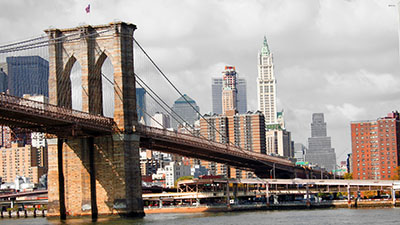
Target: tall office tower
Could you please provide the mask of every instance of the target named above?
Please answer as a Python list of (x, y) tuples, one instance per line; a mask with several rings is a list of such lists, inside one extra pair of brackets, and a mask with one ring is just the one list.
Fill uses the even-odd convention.
[(0, 67), (0, 92), (6, 92), (8, 88), (8, 77), (6, 73), (3, 69), (3, 68)]
[(38, 56), (20, 56), (16, 57), (8, 57), (6, 58), (8, 70), (8, 86), (10, 94), (16, 96), (21, 97), (25, 94), (36, 95), (43, 95), (47, 97), (49, 96), (48, 89), (49, 69), (49, 65), (48, 61)]
[[(265, 126), (264, 115), (259, 112), (254, 113), (242, 114), (212, 116), (206, 115), (204, 120), (202, 117), (200, 120), (200, 132), (202, 136), (210, 140), (222, 143), (232, 143), (240, 148), (259, 153), (265, 154), (266, 150), (265, 141)], [(227, 176), (229, 175), (233, 178), (248, 178), (254, 176), (254, 174), (241, 170), (233, 168), (228, 169), (227, 165), (202, 161), (202, 165), (208, 169), (212, 175), (222, 175)]]
[(307, 151), (306, 145), (305, 147), (302, 143), (294, 143), (294, 158), (295, 158), (297, 162), (305, 162), (305, 155)]
[(353, 179), (365, 179), (386, 180), (399, 179), (398, 177), (396, 168), (400, 165), (399, 159), (400, 149), (400, 141), (399, 143), (400, 134), (399, 130), (400, 124), (399, 112), (392, 112), (385, 117), (379, 118), (376, 120), (351, 122), (352, 153), (351, 155)]
[(258, 106), (262, 113), (263, 112), (265, 116), (265, 120), (266, 124), (277, 124), (276, 95), (276, 82), (274, 74), (273, 56), (269, 49), (266, 37), (264, 37), (264, 43), (258, 58), (258, 82), (257, 86), (258, 94)]
[(0, 126), (0, 147), (4, 147), (7, 148), (11, 147), (12, 139), (12, 132), (10, 127), (6, 126)]
[[(223, 79), (221, 78), (212, 78), (212, 113), (218, 114), (222, 114), (222, 97)], [(247, 91), (246, 80), (243, 78), (238, 78), (239, 74), (237, 73), (236, 81), (237, 97), (237, 109), (238, 113), (243, 114), (247, 113)]]
[(154, 127), (162, 129), (170, 128), (170, 119), (169, 115), (166, 114), (161, 112), (156, 112), (151, 119), (151, 123), (150, 123), (152, 127)]
[(146, 111), (146, 100), (145, 96), (146, 94), (146, 90), (142, 88), (136, 88), (136, 95), (137, 109), (138, 121), (145, 121), (143, 122), (147, 123), (147, 117), (145, 113)]
[[(194, 100), (185, 94), (184, 93), (183, 97), (178, 98), (174, 103), (172, 109), (175, 112), (170, 112), (176, 117), (177, 121), (173, 118), (171, 122), (171, 127), (174, 129), (178, 129), (178, 127), (182, 124), (187, 123), (193, 126), (195, 122), (199, 119), (199, 116), (197, 112), (201, 112), (199, 107)], [(179, 115), (182, 119), (178, 118), (180, 117), (175, 116), (175, 113)], [(195, 109), (192, 108), (194, 107)], [(184, 121), (181, 120), (183, 119)]]
[[(35, 148), (45, 147), (47, 146), (45, 137), (45, 133), (36, 132), (32, 132), (30, 133), (31, 141), (31, 146)], [(42, 95), (34, 95), (24, 94), (23, 97), (24, 98), (39, 102), (46, 103), (48, 104), (49, 102), (49, 98)], [(29, 135), (29, 133), (26, 134)]]
[(267, 154), (284, 156), (285, 157), (294, 157), (294, 150), (292, 145), (291, 136), (291, 132), (286, 130), (280, 129), (267, 129), (266, 134), (266, 150)]
[(233, 111), (234, 113), (237, 109), (237, 87), (236, 89), (237, 81), (237, 80), (235, 68), (236, 67), (226, 66), (224, 71), (223, 72), (223, 76), (222, 97), (222, 114), (227, 115), (225, 114), (229, 111)]
[(331, 137), (328, 137), (327, 134), (326, 122), (324, 122), (324, 113), (315, 113), (312, 115), (311, 132), (311, 136), (308, 140), (308, 148), (305, 159), (309, 162), (313, 164), (318, 164), (321, 168), (325, 168), (328, 172), (336, 169), (336, 156), (334, 148), (331, 147)]

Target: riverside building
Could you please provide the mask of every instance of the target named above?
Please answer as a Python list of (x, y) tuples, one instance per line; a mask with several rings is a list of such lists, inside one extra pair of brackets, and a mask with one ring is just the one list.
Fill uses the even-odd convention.
[(396, 168), (399, 166), (399, 147), (400, 149), (399, 140), (400, 133), (399, 130), (400, 123), (399, 114), (397, 111), (388, 114), (386, 117), (378, 118), (377, 120), (357, 121), (351, 122), (352, 158), (351, 156), (352, 164), (353, 179), (363, 179), (386, 180), (399, 179)]

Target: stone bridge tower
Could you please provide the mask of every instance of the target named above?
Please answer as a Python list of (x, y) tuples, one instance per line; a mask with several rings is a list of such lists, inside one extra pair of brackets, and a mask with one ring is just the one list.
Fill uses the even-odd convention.
[[(82, 96), (82, 110), (91, 114), (103, 115), (101, 68), (105, 60), (109, 57), (114, 69), (114, 119), (116, 126), (112, 135), (97, 137), (84, 136), (64, 137), (59, 137), (49, 140), (49, 167), (48, 176), (49, 204), (48, 215), (64, 218), (68, 215), (91, 215), (96, 218), (98, 214), (119, 214), (132, 217), (144, 215), (143, 210), (139, 153), (139, 138), (135, 133), (135, 126), (137, 125), (136, 96), (133, 56), (133, 35), (136, 25), (120, 22), (97, 26), (84, 26), (68, 29), (51, 29), (44, 31), (48, 34), (50, 41), (49, 54), (50, 62), (49, 87), (50, 103), (56, 105), (68, 108), (72, 108), (71, 71), (76, 61), (81, 64)], [(79, 134), (77, 129), (74, 133)]]

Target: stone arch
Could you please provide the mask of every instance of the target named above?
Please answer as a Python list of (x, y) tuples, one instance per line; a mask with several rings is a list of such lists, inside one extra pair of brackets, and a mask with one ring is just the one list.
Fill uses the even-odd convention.
[(82, 109), (82, 91), (82, 67), (79, 61), (75, 61), (71, 69), (69, 77), (70, 77), (71, 85), (71, 97), (72, 109), (81, 111)]
[(114, 68), (111, 57), (109, 57), (105, 49), (100, 55), (97, 60), (95, 68), (96, 67), (95, 71), (101, 79), (101, 87), (102, 94), (101, 92), (102, 98), (101, 100), (102, 104), (102, 115), (105, 116), (113, 118), (114, 114)]
[(59, 86), (60, 90), (57, 93), (58, 105), (62, 107), (68, 108), (72, 108), (72, 91), (70, 75), (71, 77), (71, 71), (76, 61), (77, 61), (75, 57), (72, 55), (73, 56), (69, 57), (62, 71), (62, 75), (60, 81), (59, 79), (60, 84)]

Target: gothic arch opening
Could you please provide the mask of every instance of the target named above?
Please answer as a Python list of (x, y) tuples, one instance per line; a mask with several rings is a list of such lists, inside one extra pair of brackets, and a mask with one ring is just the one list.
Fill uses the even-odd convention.
[(114, 68), (112, 63), (109, 57), (105, 58), (103, 63), (101, 67), (101, 74), (102, 90), (103, 114), (105, 117), (109, 117), (113, 118), (114, 116)]
[(82, 111), (82, 68), (79, 62), (77, 60), (73, 65), (70, 73), (71, 87), (72, 105), (72, 109)]

